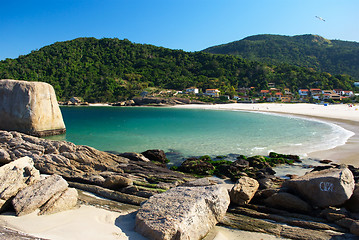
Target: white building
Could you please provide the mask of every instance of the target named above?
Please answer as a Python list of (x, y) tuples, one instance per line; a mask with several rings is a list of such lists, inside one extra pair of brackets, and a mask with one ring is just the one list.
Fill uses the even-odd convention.
[(206, 91), (205, 95), (211, 96), (214, 97), (218, 97), (220, 92), (218, 89), (206, 89)]
[(186, 89), (186, 93), (191, 94), (198, 94), (199, 93), (199, 89), (197, 88), (191, 87), (193, 88), (188, 88)]
[(353, 91), (342, 91), (341, 90), (340, 95), (345, 96), (350, 96), (348, 97), (354, 96), (354, 95)]

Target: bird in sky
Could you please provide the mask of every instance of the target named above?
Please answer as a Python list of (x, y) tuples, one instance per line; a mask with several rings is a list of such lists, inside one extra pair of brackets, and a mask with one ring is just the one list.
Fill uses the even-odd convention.
[(325, 22), (325, 19), (321, 18), (323, 17), (315, 16), (316, 18), (320, 20)]

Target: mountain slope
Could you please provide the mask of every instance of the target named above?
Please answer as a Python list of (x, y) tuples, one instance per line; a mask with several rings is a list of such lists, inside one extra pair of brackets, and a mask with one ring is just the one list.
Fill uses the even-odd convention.
[(222, 93), (235, 94), (234, 90), (240, 87), (249, 87), (253, 86), (257, 89), (267, 88), (267, 82), (274, 82), (279, 87), (288, 87), (295, 91), (300, 87), (312, 87), (352, 89), (354, 80), (350, 76), (340, 75), (336, 76), (306, 68), (297, 67), (286, 64), (274, 66), (246, 60), (233, 56), (217, 55), (201, 52), (186, 52), (179, 50), (175, 50), (143, 44), (136, 44), (127, 40), (111, 39), (80, 38), (69, 41), (59, 42), (42, 48), (27, 55), (14, 59), (7, 59), (0, 62), (0, 79), (10, 78), (17, 79), (48, 82), (54, 86), (56, 93), (60, 100), (66, 100), (73, 96), (79, 96), (90, 102), (101, 101), (116, 101), (130, 98), (139, 93), (148, 87), (155, 87), (180, 90), (193, 86), (204, 89), (209, 88), (219, 88)]
[(264, 62), (271, 64), (275, 64), (286, 63), (304, 67), (310, 67), (320, 71), (324, 71), (333, 74), (347, 74), (359, 79), (359, 43), (336, 40), (329, 40), (316, 35), (300, 35), (291, 37), (278, 35), (258, 35), (249, 37), (242, 40), (229, 43), (208, 48), (202, 51), (210, 53), (233, 55), (241, 57), (246, 59)]

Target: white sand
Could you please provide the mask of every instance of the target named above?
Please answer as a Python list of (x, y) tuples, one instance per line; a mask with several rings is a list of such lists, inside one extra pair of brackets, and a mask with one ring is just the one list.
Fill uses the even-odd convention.
[(96, 106), (94, 107), (98, 106), (100, 107), (107, 106), (112, 106), (110, 104), (106, 103), (89, 103), (88, 107), (89, 106)]
[(294, 104), (265, 103), (255, 104), (249, 104), (236, 103), (232, 104), (228, 104), (206, 105), (197, 104), (185, 105), (177, 105), (173, 107), (180, 108), (203, 109), (226, 110), (240, 110), (249, 111), (270, 112), (290, 114), (311, 116), (316, 117), (338, 119), (343, 120), (347, 120), (359, 122), (359, 107), (357, 106), (350, 107), (345, 104), (333, 105), (323, 106), (325, 105), (309, 104), (302, 103)]
[(19, 217), (14, 216), (14, 214), (5, 214), (0, 215), (0, 225), (8, 227), (38, 237), (56, 240), (80, 240), (84, 239), (89, 240), (113, 240), (136, 239), (143, 240), (147, 239), (134, 231), (135, 214), (131, 213), (123, 213), (113, 212), (91, 206), (83, 205), (80, 208), (50, 215), (38, 216), (37, 212)]

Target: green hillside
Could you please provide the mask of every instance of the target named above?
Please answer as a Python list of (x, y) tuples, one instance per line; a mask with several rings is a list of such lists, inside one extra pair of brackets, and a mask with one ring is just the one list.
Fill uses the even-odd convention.
[(282, 36), (278, 35), (258, 35), (249, 37), (242, 40), (208, 48), (202, 51), (210, 53), (233, 55), (248, 59), (273, 64), (286, 63), (304, 67), (310, 67), (320, 71), (324, 71), (333, 74), (347, 74), (359, 79), (359, 43), (355, 42), (342, 41), (338, 40), (329, 40), (319, 36), (315, 35)]
[(279, 87), (289, 87), (294, 91), (301, 87), (339, 88), (352, 89), (354, 80), (349, 75), (333, 75), (316, 71), (312, 69), (283, 64), (276, 66), (245, 60), (235, 56), (217, 55), (201, 52), (185, 52), (181, 50), (173, 50), (161, 47), (133, 43), (128, 40), (111, 39), (80, 38), (69, 41), (58, 42), (14, 59), (7, 59), (0, 62), (0, 79), (7, 78), (47, 82), (53, 85), (59, 99), (64, 100), (74, 96), (83, 97), (85, 101), (94, 102), (116, 101), (130, 98), (149, 87), (155, 87), (180, 90), (193, 86), (204, 89), (209, 88), (219, 88), (222, 93), (233, 94), (237, 88), (254, 86), (258, 89), (266, 88), (268, 82), (274, 82)]

